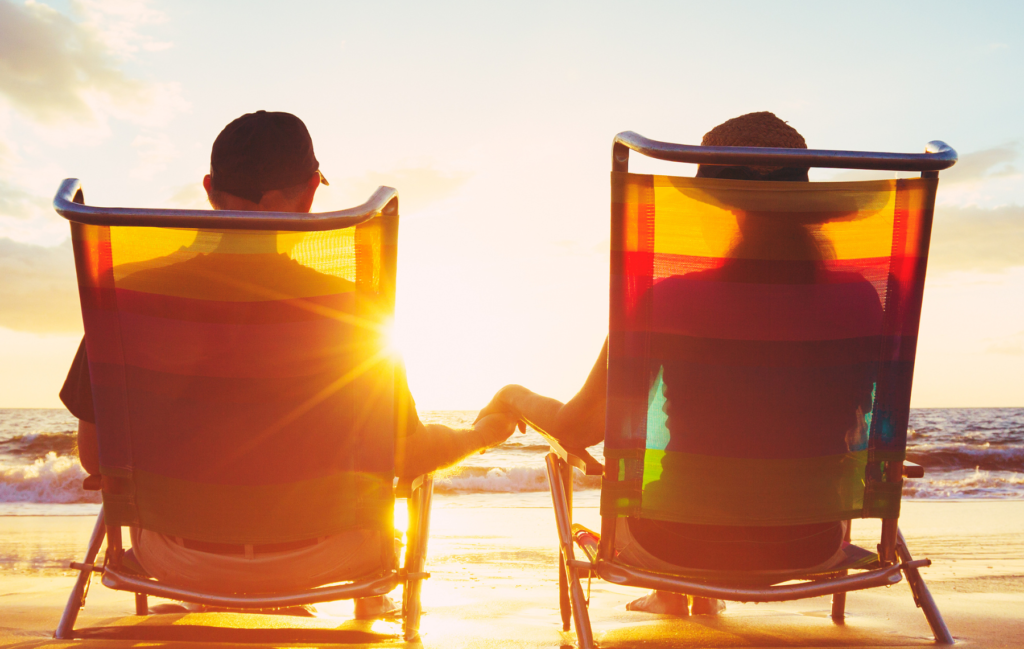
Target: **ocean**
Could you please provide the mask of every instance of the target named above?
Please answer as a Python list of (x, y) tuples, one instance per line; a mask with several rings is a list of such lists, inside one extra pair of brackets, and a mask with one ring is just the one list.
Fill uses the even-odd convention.
[[(1024, 408), (967, 408), (959, 409), (916, 409), (911, 411), (907, 458), (926, 467), (924, 479), (908, 480), (903, 496), (916, 499), (1019, 499), (1024, 497)], [(94, 515), (99, 509), (99, 493), (82, 490), (81, 484), (85, 474), (77, 460), (76, 421), (65, 409), (0, 409), (0, 515)], [(501, 445), (485, 453), (474, 455), (435, 476), (435, 491), (448, 506), (483, 507), (500, 502), (503, 506), (550, 507), (543, 457), (548, 448), (542, 437), (531, 431), (525, 434), (517, 433)], [(476, 411), (427, 411), (420, 413), (423, 423), (440, 423), (459, 428), (471, 426)], [(576, 474), (576, 505), (597, 506), (600, 479)], [(600, 445), (593, 454), (603, 460)]]

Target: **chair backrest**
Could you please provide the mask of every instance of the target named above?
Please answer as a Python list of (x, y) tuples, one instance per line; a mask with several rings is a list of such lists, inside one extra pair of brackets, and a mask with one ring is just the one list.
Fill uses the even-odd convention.
[(608, 402), (605, 444), (606, 468), (600, 509), (604, 517), (628, 516), (705, 525), (793, 525), (863, 517), (898, 518), (913, 368), (937, 178), (835, 183), (761, 182), (640, 175), (613, 170)]
[[(372, 213), (351, 227), (306, 232), (250, 229), (144, 226), (71, 223), (104, 480), (104, 507), (108, 524), (137, 526), (169, 535), (208, 542), (255, 544), (305, 540), (356, 528), (392, 529), (396, 413), (394, 362), (387, 346), (386, 331), (393, 315), (398, 217), (396, 206), (390, 214)], [(204, 213), (197, 213), (186, 222), (203, 224)], [(262, 226), (255, 213), (248, 228)], [(205, 218), (223, 218), (223, 213), (207, 212)]]

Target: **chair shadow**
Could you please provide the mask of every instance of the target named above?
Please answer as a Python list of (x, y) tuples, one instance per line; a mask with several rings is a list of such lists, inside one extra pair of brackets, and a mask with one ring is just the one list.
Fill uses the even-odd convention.
[[(240, 613), (184, 613), (168, 612), (140, 618), (122, 618), (110, 621), (105, 625), (76, 629), (73, 636), (76, 640), (129, 641), (152, 643), (179, 643), (273, 644), (349, 645), (392, 646), (403, 643), (400, 623), (393, 623), (394, 632), (383, 633), (372, 628), (380, 622), (369, 620), (349, 620), (332, 628), (267, 624), (269, 616)], [(309, 618), (297, 618), (305, 622)]]

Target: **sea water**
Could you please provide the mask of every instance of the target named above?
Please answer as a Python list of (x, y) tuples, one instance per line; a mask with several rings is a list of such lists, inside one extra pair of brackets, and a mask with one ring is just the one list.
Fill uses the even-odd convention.
[[(925, 467), (925, 478), (906, 481), (904, 497), (919, 499), (1024, 498), (1024, 408), (985, 408), (981, 409), (912, 409), (908, 437), (908, 459)], [(81, 489), (85, 473), (77, 460), (76, 419), (64, 409), (0, 409), (0, 515), (94, 515), (99, 509), (99, 494)], [(493, 505), (528, 507), (550, 507), (543, 457), (549, 448), (541, 436), (531, 431), (524, 434), (517, 433), (501, 445), (483, 454), (474, 454), (455, 467), (439, 472), (435, 477), (435, 492), (447, 506), (482, 507)], [(476, 411), (426, 411), (419, 414), (423, 423), (440, 423), (456, 428), (471, 427)], [(575, 474), (576, 506), (597, 506), (600, 478)], [(591, 451), (599, 460), (603, 459), (600, 445)]]

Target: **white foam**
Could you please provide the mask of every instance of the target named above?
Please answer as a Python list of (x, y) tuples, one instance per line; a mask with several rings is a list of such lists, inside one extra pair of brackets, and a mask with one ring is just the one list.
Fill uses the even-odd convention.
[(44, 458), (37, 459), (33, 463), (0, 470), (0, 502), (65, 503), (98, 503), (101, 499), (99, 492), (87, 492), (82, 489), (82, 482), (87, 474), (75, 456), (60, 456), (50, 451)]
[(903, 496), (908, 497), (929, 499), (944, 498), (1020, 498), (1024, 488), (1024, 474), (1006, 471), (987, 471), (976, 467), (973, 471), (956, 471), (935, 475), (925, 479), (908, 480), (904, 485)]
[[(546, 469), (542, 466), (514, 466), (510, 467), (477, 468), (459, 467), (435, 475), (434, 490), (440, 493), (514, 493), (548, 491)], [(586, 476), (574, 471), (574, 489), (590, 489), (600, 487), (600, 476)]]

